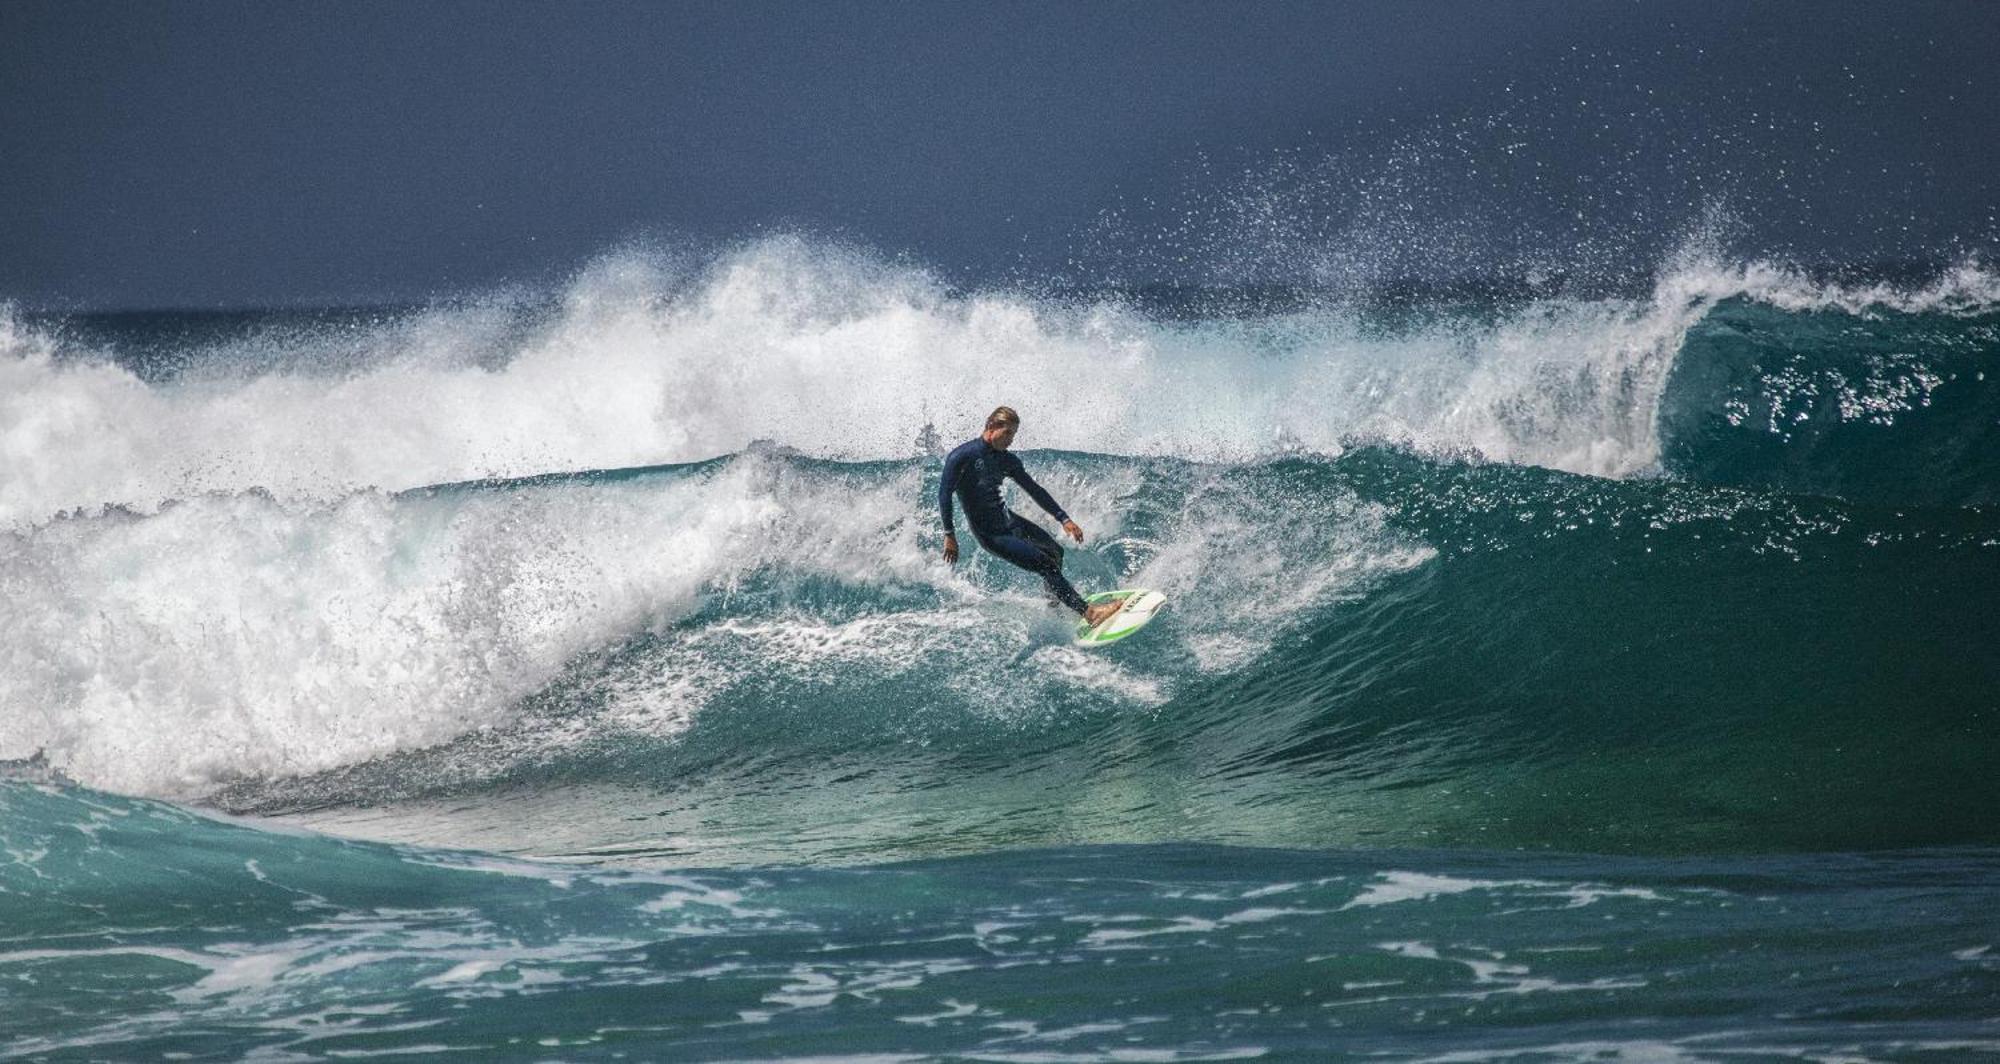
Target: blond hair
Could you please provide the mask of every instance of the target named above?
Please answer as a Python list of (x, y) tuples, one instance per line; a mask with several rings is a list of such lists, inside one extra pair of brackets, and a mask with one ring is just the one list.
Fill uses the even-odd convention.
[(1017, 428), (1020, 423), (1020, 418), (1017, 412), (1011, 407), (1003, 405), (995, 408), (988, 416), (985, 423), (986, 430), (1012, 426)]

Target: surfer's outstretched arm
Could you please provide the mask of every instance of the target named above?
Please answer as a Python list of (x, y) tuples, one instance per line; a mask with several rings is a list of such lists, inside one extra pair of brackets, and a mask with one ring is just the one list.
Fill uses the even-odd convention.
[(1011, 460), (1009, 476), (1046, 512), (1053, 516), (1078, 543), (1083, 541), (1082, 531), (1053, 498), (1051, 494), (1029, 475), (1018, 458), (1009, 454)]

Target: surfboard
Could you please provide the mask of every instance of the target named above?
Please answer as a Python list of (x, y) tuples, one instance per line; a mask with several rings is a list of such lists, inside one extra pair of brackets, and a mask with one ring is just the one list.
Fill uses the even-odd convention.
[(1104, 601), (1123, 601), (1123, 607), (1094, 626), (1079, 622), (1076, 634), (1076, 643), (1080, 646), (1098, 646), (1118, 641), (1144, 628), (1167, 602), (1166, 596), (1158, 591), (1142, 589), (1122, 589), (1089, 595), (1085, 601), (1092, 604)]

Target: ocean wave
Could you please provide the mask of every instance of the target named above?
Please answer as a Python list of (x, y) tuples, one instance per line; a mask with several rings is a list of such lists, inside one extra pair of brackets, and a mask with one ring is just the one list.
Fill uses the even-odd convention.
[[(1062, 623), (1018, 590), (993, 603), (1012, 571), (975, 557), (965, 581), (937, 562), (924, 462), (852, 467), (757, 452), (720, 462), (623, 476), (354, 496), (331, 505), (287, 504), (257, 493), (187, 500), (155, 513), (73, 517), (0, 538), (0, 567), (10, 588), (0, 751), (46, 751), (80, 780), (122, 791), (189, 796), (239, 777), (289, 776), (324, 770), (515, 723), (525, 701), (584, 659), (599, 670), (562, 703), (603, 698), (602, 720), (672, 736), (717, 685), (740, 685), (768, 670), (772, 654), (809, 677), (830, 662), (857, 682), (912, 672), (909, 682), (978, 685), (981, 661), (1036, 652), (1033, 705), (1067, 689), (1143, 690), (1061, 643)], [(1104, 545), (1072, 570), (1102, 585), (1127, 576), (1188, 596), (1187, 618), (1218, 629), (1253, 599), (1266, 602), (1268, 630), (1376, 571), (1417, 565), (1425, 551), (1389, 538), (1380, 512), (1343, 495), (1282, 497), (1219, 475), (1169, 474), (1184, 494), (1171, 497), (1139, 466), (1089, 478), (1059, 459), (1044, 474)], [(1284, 542), (1214, 549), (1274, 518), (1300, 529)], [(1269, 635), (1218, 639), (1218, 663), (1268, 644)], [(539, 751), (558, 746), (568, 724), (555, 719), (534, 734)], [(621, 664), (615, 649), (633, 641), (654, 649)]]
[(149, 510), (170, 499), (259, 488), (285, 500), (331, 501), (363, 488), (391, 491), (457, 480), (706, 460), (766, 439), (826, 458), (906, 458), (922, 439), (958, 436), (998, 401), (1023, 409), (1032, 445), (1110, 454), (1237, 459), (1297, 450), (1334, 454), (1357, 437), (1601, 476), (1640, 476), (1661, 467), (1658, 414), (1688, 333), (1720, 302), (1740, 296), (1793, 312), (1983, 315), (1993, 308), (1994, 275), (1970, 264), (1917, 287), (1831, 285), (1763, 264), (1727, 265), (1690, 255), (1668, 264), (1650, 293), (1630, 298), (1544, 296), (1506, 307), (1445, 307), (1384, 317), (1342, 300), (1310, 300), (1286, 314), (1162, 321), (1118, 300), (1044, 297), (1024, 292), (956, 292), (923, 272), (841, 248), (786, 237), (750, 245), (695, 266), (634, 254), (608, 256), (583, 272), (554, 299), (501, 297), (404, 313), (247, 328), (226, 338), (123, 342), (12, 313), (0, 316), (0, 436), (12, 460), (0, 490), (0, 525), (23, 528), (64, 512), (116, 505)]
[(2000, 314), (1792, 312), (1744, 298), (1718, 304), (1687, 336), (1656, 424), (1662, 441), (1661, 465), (1674, 475), (1706, 482), (1908, 505), (1979, 505), (2000, 499)]
[[(1283, 845), (1398, 843), (1665, 849), (1989, 843), (1994, 751), (1975, 724), (1993, 709), (1990, 655), (2000, 394), (1985, 378), (2000, 339), (1991, 275), (1970, 264), (1905, 287), (1839, 283), (1687, 253), (1640, 294), (1375, 304), (1303, 294), (1275, 311), (1167, 316), (1120, 298), (955, 292), (919, 270), (788, 238), (692, 265), (630, 255), (603, 259), (551, 302), (506, 300), (288, 324), (253, 315), (249, 331), (122, 352), (66, 327), (0, 314), (0, 486), (0, 753), (115, 791), (198, 800), (419, 841), (510, 850), (843, 860), (1073, 841), (1203, 840)], [(1168, 620), (1123, 653), (1081, 652), (1021, 575), (975, 551), (955, 572), (937, 561), (934, 453), (1001, 399), (1025, 408), (1036, 468), (1092, 534), (1068, 566), (1086, 588), (1146, 584), (1175, 597)], [(869, 814), (807, 823), (796, 810), (830, 803)], [(427, 809), (371, 820), (385, 801)]]
[[(1998, 636), (1987, 610), (2000, 528), (1980, 510), (1896, 511), (1650, 480), (1617, 481), (1363, 447), (1345, 455), (1228, 463), (1041, 453), (1035, 466), (1092, 535), (1068, 567), (1083, 586), (1155, 585), (1175, 597), (1169, 618), (1122, 655), (1080, 651), (1025, 577), (977, 553), (953, 571), (937, 561), (930, 460), (839, 464), (766, 451), (690, 466), (356, 495), (333, 505), (288, 504), (256, 493), (189, 500), (156, 513), (72, 517), (0, 539), (10, 644), (0, 678), (0, 757), (33, 755), (96, 787), (190, 798), (426, 842), (514, 851), (600, 853), (652, 848), (784, 860), (958, 852), (998, 845), (1191, 838), (1288, 845), (1398, 842), (1664, 849), (1994, 841), (1981, 820), (1996, 752), (1973, 725), (2000, 686), (1979, 646)], [(439, 807), (370, 825), (383, 802)], [(868, 809), (869, 815), (813, 820), (805, 810)]]

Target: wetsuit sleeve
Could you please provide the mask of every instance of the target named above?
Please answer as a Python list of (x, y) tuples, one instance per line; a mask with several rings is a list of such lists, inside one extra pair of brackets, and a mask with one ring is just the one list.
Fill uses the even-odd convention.
[(946, 535), (954, 534), (953, 495), (964, 468), (966, 457), (962, 450), (954, 450), (946, 459), (940, 481), (938, 499), (942, 528)]
[(1042, 508), (1059, 522), (1067, 522), (1069, 517), (1048, 492), (1028, 474), (1019, 459), (1010, 455), (1011, 478)]

